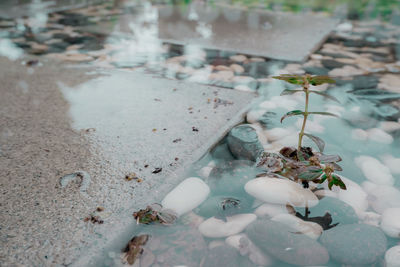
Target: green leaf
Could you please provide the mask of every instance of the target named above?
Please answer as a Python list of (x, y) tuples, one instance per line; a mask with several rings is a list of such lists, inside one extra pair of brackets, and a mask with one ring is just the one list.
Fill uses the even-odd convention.
[(338, 103), (340, 103), (340, 101), (335, 97), (325, 93), (317, 91), (311, 90), (309, 92), (317, 94), (325, 97)]
[(308, 114), (320, 115), (331, 116), (338, 117), (337, 115), (329, 112), (308, 112)]
[(320, 181), (318, 183), (322, 184), (327, 178), (327, 175), (325, 174), (323, 174)]
[(325, 142), (320, 138), (316, 136), (306, 133), (304, 133), (304, 135), (311, 139), (317, 146), (321, 153), (323, 152), (325, 146)]
[(298, 75), (284, 74), (283, 75), (277, 76), (273, 76), (272, 78), (285, 81), (292, 84), (300, 85), (304, 84), (303, 76)]
[(301, 172), (298, 176), (299, 179), (311, 181), (316, 179), (320, 177), (323, 172), (323, 169), (319, 167), (315, 166), (308, 166), (305, 171)]
[(347, 189), (345, 184), (344, 183), (341, 179), (341, 178), (336, 175), (333, 174), (332, 176), (334, 184), (338, 186), (342, 189), (345, 190)]
[(281, 96), (286, 95), (290, 95), (298, 92), (302, 92), (304, 90), (292, 90), (286, 89), (280, 94)]
[(308, 78), (309, 83), (314, 86), (320, 85), (326, 83), (335, 83), (335, 81), (331, 78), (328, 76), (312, 76)]
[(328, 187), (331, 191), (333, 184), (334, 186), (334, 180), (332, 180), (328, 183)]
[(280, 121), (282, 124), (282, 122), (285, 118), (293, 116), (302, 115), (305, 113), (300, 110), (292, 110), (294, 111), (290, 111), (285, 114), (281, 119)]

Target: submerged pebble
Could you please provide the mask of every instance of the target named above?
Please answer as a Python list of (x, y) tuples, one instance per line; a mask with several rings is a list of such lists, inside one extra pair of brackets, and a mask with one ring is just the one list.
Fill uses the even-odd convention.
[(198, 229), (199, 229), (200, 233), (207, 237), (214, 238), (226, 237), (228, 236), (237, 234), (243, 231), (246, 227), (248, 225), (258, 217), (254, 214), (238, 214), (233, 216), (226, 218), (226, 221), (212, 217), (208, 219), (199, 225)]
[(400, 245), (399, 245), (392, 247), (386, 251), (385, 256), (385, 266), (388, 267), (400, 267)]
[(371, 264), (375, 263), (385, 252), (387, 247), (387, 240), (383, 232), (379, 228), (364, 224), (348, 224), (350, 225), (337, 226), (329, 230), (323, 232), (320, 238), (320, 242), (327, 248), (332, 259), (340, 263), (352, 265)]
[(232, 235), (225, 239), (226, 244), (227, 244), (237, 249), (242, 256), (248, 256), (251, 262), (252, 262), (257, 265), (262, 266), (268, 266), (272, 264), (273, 263), (273, 259), (271, 257), (264, 253), (256, 246), (254, 244), (245, 234), (239, 234), (237, 235)]
[(382, 214), (386, 209), (391, 208), (400, 208), (400, 191), (396, 188), (391, 186), (383, 185), (378, 185), (371, 182), (366, 181), (361, 185), (368, 194), (368, 200), (369, 204), (377, 213)]
[(293, 228), (290, 227), (282, 223), (264, 219), (255, 222), (248, 226), (246, 230), (246, 233), (250, 240), (258, 247), (267, 254), (272, 255), (282, 261), (290, 264), (299, 265), (325, 265), (329, 260), (329, 255), (327, 250), (323, 246), (313, 239), (305, 235), (294, 233)]
[(289, 180), (285, 179), (271, 178), (267, 178), (263, 177), (261, 178), (256, 178), (246, 183), (245, 187), (245, 191), (249, 194), (258, 199), (262, 201), (274, 204), (282, 204), (284, 205), (289, 204), (296, 207), (303, 207), (307, 206), (311, 207), (318, 204), (318, 199), (309, 189), (305, 189), (299, 184)]
[(247, 124), (243, 124), (233, 128), (230, 132), (227, 138), (228, 145), (231, 152), (236, 158), (241, 159), (246, 159), (250, 160), (255, 161), (259, 155), (263, 152), (263, 148), (258, 138), (257, 131), (251, 125)]
[(383, 231), (389, 236), (395, 238), (400, 238), (400, 208), (388, 208), (383, 212), (380, 226)]
[(190, 211), (202, 203), (207, 197), (210, 191), (209, 187), (204, 181), (199, 178), (194, 177), (190, 177), (181, 182), (181, 183), (165, 196), (165, 197), (162, 201), (162, 206), (167, 209), (170, 209), (176, 212), (179, 216), (185, 213)]
[(375, 158), (368, 156), (363, 155), (355, 158), (355, 162), (357, 166), (361, 169), (365, 177), (372, 182), (383, 185), (393, 185), (394, 183), (394, 179), (390, 172), (389, 168), (384, 165), (378, 160)]
[(312, 222), (303, 221), (303, 220), (293, 215), (289, 214), (280, 214), (275, 216), (270, 220), (282, 223), (292, 228), (298, 234), (303, 234), (315, 240), (319, 238), (323, 231), (323, 229), (319, 224)]

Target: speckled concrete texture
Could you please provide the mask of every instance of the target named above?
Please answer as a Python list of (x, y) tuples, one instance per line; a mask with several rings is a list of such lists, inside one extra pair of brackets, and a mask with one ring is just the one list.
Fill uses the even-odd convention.
[[(255, 98), (254, 94), (158, 78), (142, 73), (115, 71), (99, 71), (41, 59), (42, 66), (28, 67), (19, 60), (12, 62), (1, 57), (0, 92), (0, 171), (1, 175), (0, 262), (2, 266), (29, 265), (43, 266), (76, 264), (81, 266), (77, 260), (85, 264), (104, 247), (126, 234), (126, 230), (134, 224), (132, 212), (153, 202), (160, 201), (165, 194), (184, 178), (184, 171), (234, 125), (239, 122), (250, 103)], [(81, 181), (77, 178), (61, 188), (60, 177), (78, 171), (85, 171), (90, 175), (91, 181), (86, 192), (80, 192)], [(94, 213), (97, 207), (105, 207), (99, 215), (104, 224), (85, 223), (85, 218)], [(125, 176), (133, 171), (141, 180), (126, 181)], [(161, 172), (153, 173), (156, 168), (162, 168)]]

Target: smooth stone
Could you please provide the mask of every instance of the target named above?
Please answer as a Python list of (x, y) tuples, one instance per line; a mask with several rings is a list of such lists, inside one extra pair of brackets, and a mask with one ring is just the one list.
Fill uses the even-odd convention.
[(272, 255), (280, 260), (290, 264), (299, 265), (325, 265), (329, 260), (329, 255), (327, 250), (316, 241), (307, 236), (293, 233), (293, 228), (281, 223), (264, 219), (255, 222), (248, 226), (246, 230), (246, 234), (253, 243), (263, 251), (269, 255)]
[(297, 232), (295, 233), (300, 233), (305, 235), (315, 240), (319, 238), (323, 231), (323, 229), (319, 224), (312, 222), (303, 221), (303, 220), (291, 214), (280, 214), (271, 218), (272, 221), (274, 221), (282, 223), (292, 228)]
[(253, 212), (258, 216), (256, 217), (264, 217), (271, 218), (277, 215), (282, 214), (288, 214), (288, 209), (287, 211), (286, 205), (279, 204), (275, 204), (265, 203), (261, 205)]
[(380, 128), (386, 132), (391, 133), (389, 132), (394, 132), (400, 130), (400, 124), (399, 122), (391, 121), (382, 121), (380, 125)]
[(230, 68), (234, 73), (238, 74), (242, 74), (245, 70), (241, 65), (236, 64), (232, 64), (231, 63)]
[(392, 136), (381, 129), (379, 128), (372, 128), (367, 130), (369, 140), (385, 144), (391, 144), (393, 141), (394, 140)]
[(246, 121), (249, 123), (257, 123), (259, 119), (266, 111), (267, 110), (261, 109), (254, 109), (250, 111), (249, 111), (246, 116)]
[(239, 159), (246, 159), (251, 160), (255, 162), (258, 157), (264, 150), (261, 143), (258, 139), (258, 136), (256, 131), (251, 125), (247, 124), (243, 124), (233, 128), (230, 132), (227, 138), (227, 142), (230, 150), (235, 157)]
[(240, 256), (237, 250), (234, 248), (228, 245), (223, 244), (225, 245), (220, 245), (213, 248), (209, 250), (206, 254), (202, 267), (214, 267), (219, 266), (240, 267)]
[(211, 238), (219, 238), (237, 234), (241, 232), (252, 222), (256, 220), (257, 216), (254, 214), (239, 214), (226, 218), (226, 222), (220, 219), (216, 219), (215, 217), (211, 217), (199, 225), (198, 229), (202, 235)]
[(354, 76), (352, 80), (336, 80), (336, 84), (339, 86), (343, 86), (349, 84), (351, 84), (353, 90), (368, 89), (373, 89), (377, 87), (378, 85), (379, 79), (374, 76), (370, 76), (360, 75), (358, 76)]
[(341, 68), (337, 68), (332, 70), (327, 74), (330, 76), (336, 76), (347, 77), (364, 74), (364, 71), (359, 69), (352, 66), (347, 65)]
[[(333, 187), (331, 191), (328, 188), (328, 183), (324, 182), (322, 185), (327, 192), (328, 196), (332, 196), (336, 197), (342, 201), (346, 203), (352, 207), (358, 215), (363, 212), (367, 210), (368, 206), (367, 193), (363, 189), (363, 188), (356, 183), (349, 179), (343, 176), (339, 175), (339, 176), (345, 184), (347, 189), (343, 190), (337, 187)], [(319, 193), (324, 193), (323, 191)]]
[(392, 247), (386, 251), (384, 259), (385, 259), (385, 267), (400, 267), (400, 245), (399, 245)]
[(383, 212), (381, 220), (381, 224), (380, 226), (383, 231), (389, 236), (395, 238), (400, 238), (400, 208), (388, 208)]
[(336, 31), (343, 32), (351, 32), (353, 28), (353, 25), (352, 24), (348, 22), (343, 22), (345, 23), (342, 23), (338, 25), (337, 24)]
[(385, 165), (390, 169), (391, 173), (396, 174), (400, 174), (400, 158), (396, 158), (391, 155), (388, 154), (383, 156), (382, 159)]
[(364, 189), (368, 194), (368, 198), (369, 204), (377, 213), (382, 214), (386, 209), (391, 208), (400, 208), (400, 192), (397, 188), (390, 186), (382, 185), (378, 185), (371, 182), (365, 181), (362, 185)]
[(354, 129), (351, 131), (351, 135), (352, 139), (363, 141), (366, 141), (368, 138), (368, 134), (365, 130), (358, 128), (359, 129)]
[(394, 183), (394, 179), (390, 172), (389, 168), (387, 167), (378, 160), (372, 157), (368, 156), (358, 156), (360, 157), (356, 157), (354, 161), (355, 161), (356, 165), (360, 168), (366, 178), (372, 182), (376, 184), (387, 185), (393, 185)]
[(270, 178), (263, 177), (261, 178), (256, 178), (246, 183), (245, 187), (245, 191), (249, 194), (258, 199), (265, 202), (275, 204), (289, 204), (296, 207), (306, 207), (304, 206), (312, 207), (318, 204), (318, 198), (309, 189), (305, 189), (299, 184), (292, 181), (286, 179)]
[[(315, 217), (324, 216), (327, 211), (332, 217), (332, 224), (339, 223), (339, 225), (358, 223), (359, 218), (354, 210), (351, 206), (344, 202), (334, 197), (327, 196), (321, 199), (320, 198), (318, 205), (315, 206), (309, 209), (310, 212), (309, 217)], [(304, 210), (296, 209), (296, 210), (301, 212)]]
[(371, 226), (379, 227), (381, 219), (381, 215), (377, 213), (370, 211), (369, 211), (361, 214), (360, 218), (364, 224), (373, 225)]
[(228, 57), (231, 58), (229, 59), (233, 61), (242, 63), (247, 60), (247, 57), (244, 55), (235, 55)]
[(277, 127), (269, 130), (267, 130), (265, 132), (266, 136), (268, 140), (268, 141), (273, 142), (281, 139), (293, 133), (293, 129), (290, 129)]
[(323, 67), (313, 66), (306, 66), (308, 67), (304, 67), (305, 72), (310, 74), (313, 75), (327, 75), (329, 71), (329, 69)]
[(253, 91), (251, 88), (246, 85), (236, 85), (234, 88), (235, 90), (244, 91), (250, 92)]
[[(211, 197), (206, 200), (198, 207), (193, 211), (197, 214), (206, 218), (214, 216), (220, 219), (240, 213), (250, 212), (251, 208), (251, 200), (241, 197), (234, 196), (228, 195), (223, 195), (221, 196), (217, 196)], [(236, 207), (234, 204), (229, 205), (229, 202), (226, 201), (228, 199), (233, 199), (239, 201)], [(225, 209), (223, 205), (225, 201)]]
[(329, 69), (340, 68), (346, 65), (346, 64), (340, 62), (335, 60), (329, 59), (323, 59), (325, 60), (321, 60), (321, 64), (326, 68)]
[(383, 232), (379, 228), (364, 224), (348, 224), (350, 225), (337, 226), (329, 230), (324, 231), (320, 238), (320, 241), (323, 246), (327, 248), (332, 259), (340, 263), (352, 265), (363, 264), (372, 264), (378, 260), (385, 252), (387, 247), (387, 240)]
[(174, 210), (179, 216), (185, 213), (190, 211), (195, 208), (199, 205), (206, 199), (210, 192), (208, 185), (204, 181), (199, 178), (194, 177), (190, 177), (181, 182), (181, 183), (165, 196), (161, 203), (164, 208)]
[(242, 256), (247, 256), (251, 260), (250, 261), (259, 266), (268, 266), (272, 264), (273, 263), (273, 259), (269, 256), (265, 254), (256, 246), (253, 243), (245, 234), (237, 234), (239, 235), (234, 235), (230, 236), (225, 239), (225, 243), (237, 249)]

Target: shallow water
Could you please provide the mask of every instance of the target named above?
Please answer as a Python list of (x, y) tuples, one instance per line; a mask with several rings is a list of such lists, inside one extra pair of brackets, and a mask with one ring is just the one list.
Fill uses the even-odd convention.
[[(82, 29), (90, 30), (91, 22), (112, 21), (116, 15), (104, 7), (94, 11), (94, 15), (80, 17), (72, 14), (85, 14), (86, 10), (49, 16), (49, 22), (54, 24), (75, 23), (68, 32), (83, 36), (81, 43), (67, 38), (54, 41), (54, 33), (47, 41), (47, 48), (24, 43), (21, 39), (30, 40), (29, 29), (22, 21), (17, 21), (9, 32), (4, 32), (0, 41), (0, 54), (16, 60), (23, 52), (45, 56), (72, 62), (84, 62), (95, 66), (156, 73), (164, 77), (210, 84), (233, 89), (258, 92), (261, 101), (248, 113), (247, 122), (257, 129), (260, 142), (266, 151), (275, 151), (284, 146), (296, 146), (297, 136), (301, 123), (297, 118), (288, 118), (281, 125), (278, 120), (287, 111), (304, 108), (302, 93), (289, 96), (279, 96), (283, 90), (292, 87), (268, 77), (285, 73), (300, 74), (306, 72), (333, 76), (337, 83), (328, 87), (320, 86), (317, 90), (325, 91), (339, 100), (340, 104), (313, 94), (310, 109), (316, 111), (328, 111), (337, 114), (339, 118), (312, 116), (307, 125), (308, 132), (323, 138), (327, 144), (325, 154), (339, 154), (343, 160), (340, 164), (343, 169), (339, 174), (349, 179), (347, 194), (336, 190), (326, 195), (342, 201), (329, 207), (342, 204), (346, 217), (340, 212), (331, 211), (333, 222), (340, 224), (332, 228), (358, 223), (371, 225), (379, 227), (364, 229), (362, 234), (377, 237), (371, 240), (367, 239), (363, 243), (374, 242), (382, 236), (373, 232), (381, 227), (381, 215), (387, 207), (400, 207), (400, 140), (400, 114), (399, 110), (400, 86), (399, 26), (395, 20), (399, 17), (394, 11), (392, 17), (383, 11), (382, 20), (388, 20), (394, 24), (384, 24), (380, 21), (369, 20), (368, 7), (355, 15), (366, 21), (346, 21), (338, 26), (336, 31), (318, 51), (306, 63), (301, 64), (261, 58), (247, 55), (235, 59), (236, 53), (210, 49), (205, 50), (196, 45), (180, 46), (166, 43), (156, 37), (158, 30), (158, 12), (154, 5), (145, 4), (141, 13), (133, 15), (127, 22), (130, 35), (121, 35), (121, 29), (113, 29), (108, 33), (91, 34)], [(140, 225), (120, 240), (120, 247), (104, 252), (97, 266), (117, 266), (124, 265), (122, 250), (133, 236), (147, 233), (151, 236), (142, 255), (140, 266), (199, 266), (258, 266), (289, 266), (297, 258), (300, 264), (301, 260), (317, 258), (309, 265), (342, 266), (332, 248), (327, 249), (332, 258), (326, 263), (320, 243), (328, 247), (325, 235), (324, 240), (315, 241), (304, 234), (294, 233), (281, 225), (285, 222), (292, 226), (296, 224), (294, 220), (277, 215), (286, 213), (284, 205), (269, 207), (275, 210), (262, 216), (258, 210), (258, 222), (265, 220), (271, 228), (291, 236), (289, 242), (280, 236), (273, 236), (260, 226), (244, 230), (252, 242), (242, 236), (228, 237), (241, 232), (232, 230), (240, 223), (228, 224), (236, 214), (253, 214), (263, 203), (245, 192), (244, 186), (261, 172), (250, 159), (239, 159), (232, 154), (225, 138), (189, 170), (186, 177), (201, 177), (210, 188), (210, 193), (205, 201), (192, 211), (181, 216), (173, 226)], [(214, 216), (214, 230), (221, 228), (229, 233), (214, 234), (214, 238), (199, 230), (200, 223)], [(314, 253), (298, 250), (304, 254), (289, 255), (295, 245), (304, 242), (310, 245)], [(382, 244), (376, 251), (398, 245), (400, 239), (389, 236), (386, 232), (387, 244)], [(311, 217), (324, 217), (323, 198), (319, 204), (311, 209)], [(367, 265), (383, 266), (383, 253), (378, 253), (377, 257), (368, 261)], [(378, 167), (362, 171), (364, 156), (372, 157), (368, 163)], [(339, 248), (351, 251), (354, 242), (339, 242)], [(42, 30), (43, 20), (38, 19), (40, 27), (32, 27), (47, 38), (48, 29)], [(198, 31), (206, 38), (211, 29), (202, 23)], [(363, 258), (374, 251), (359, 251), (358, 257)], [(338, 5), (333, 17), (343, 18)], [(270, 222), (271, 217), (281, 222), (280, 227)], [(110, 14), (99, 16), (101, 10), (108, 10)], [(372, 10), (381, 6), (371, 1)], [(298, 212), (304, 215), (304, 208), (296, 208)], [(315, 9), (306, 5), (299, 10)], [(303, 144), (314, 147), (308, 139)], [(238, 250), (232, 249), (232, 244), (238, 245)], [(282, 3), (281, 8), (286, 11), (286, 5)], [(371, 12), (371, 17), (376, 16), (376, 12)], [(243, 216), (238, 222), (248, 219)], [(264, 248), (265, 243), (274, 243)], [(264, 242), (261, 236), (268, 236)], [(143, 209), (149, 203), (143, 203)], [(125, 11), (135, 6), (128, 6)]]

